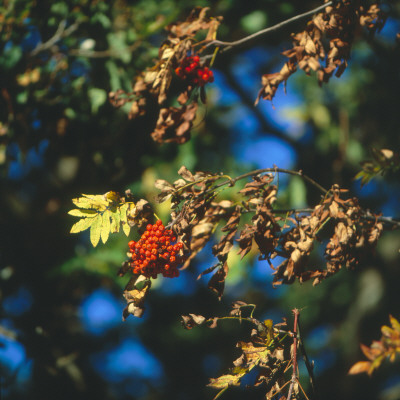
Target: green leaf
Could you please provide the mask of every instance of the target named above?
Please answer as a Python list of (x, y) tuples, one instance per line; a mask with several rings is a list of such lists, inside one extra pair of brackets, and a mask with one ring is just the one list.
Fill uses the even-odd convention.
[(78, 233), (87, 229), (92, 225), (96, 218), (97, 217), (87, 217), (89, 218), (84, 218), (79, 221), (73, 225), (70, 231), (70, 233)]
[(265, 13), (265, 12), (258, 10), (253, 12), (252, 12), (241, 19), (240, 23), (243, 29), (248, 33), (253, 33), (258, 31), (266, 27), (267, 25), (267, 17)]
[(4, 51), (3, 53), (0, 57), (0, 66), (4, 68), (6, 70), (12, 69), (18, 62), (21, 58), (23, 54), (20, 46), (13, 46)]
[(297, 176), (293, 176), (290, 181), (288, 190), (290, 201), (290, 206), (295, 209), (298, 208), (302, 208), (306, 206), (307, 202), (307, 190), (303, 179)]
[(68, 212), (68, 214), (73, 216), (80, 217), (88, 217), (93, 216), (97, 214), (97, 211), (89, 209), (73, 209)]
[(57, 2), (53, 4), (52, 4), (50, 9), (52, 13), (65, 17), (67, 16), (69, 11), (68, 8), (68, 7), (65, 2)]
[(93, 114), (96, 114), (101, 106), (106, 102), (107, 98), (107, 94), (105, 90), (104, 89), (96, 88), (91, 88), (88, 90), (88, 94), (91, 104), (91, 110)]
[(101, 239), (103, 243), (106, 243), (109, 237), (111, 224), (110, 223), (110, 212), (111, 211), (107, 210), (103, 213), (103, 218), (101, 230)]
[(97, 12), (92, 18), (91, 21), (92, 23), (96, 23), (97, 22), (101, 24), (104, 29), (107, 29), (111, 27), (111, 22), (110, 20), (105, 14)]
[(101, 215), (99, 214), (98, 216), (93, 218), (94, 220), (92, 224), (91, 223), (90, 236), (90, 240), (94, 248), (95, 247), (96, 247), (100, 239), (102, 223), (103, 223), (103, 219)]

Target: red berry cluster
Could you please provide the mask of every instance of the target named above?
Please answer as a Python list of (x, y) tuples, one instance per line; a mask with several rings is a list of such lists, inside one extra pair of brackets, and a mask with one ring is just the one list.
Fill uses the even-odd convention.
[(215, 81), (214, 80), (213, 72), (206, 66), (200, 66), (200, 59), (198, 55), (185, 57), (181, 62), (180, 66), (175, 69), (176, 75), (182, 79), (188, 79), (192, 83), (199, 86), (203, 86), (207, 83)]
[(153, 279), (160, 273), (165, 277), (175, 277), (179, 276), (178, 265), (183, 262), (183, 257), (178, 254), (184, 245), (180, 242), (173, 244), (177, 239), (173, 234), (172, 230), (166, 230), (160, 219), (153, 225), (149, 224), (138, 242), (130, 241), (128, 245), (130, 249), (132, 261), (130, 263), (134, 274), (140, 274)]

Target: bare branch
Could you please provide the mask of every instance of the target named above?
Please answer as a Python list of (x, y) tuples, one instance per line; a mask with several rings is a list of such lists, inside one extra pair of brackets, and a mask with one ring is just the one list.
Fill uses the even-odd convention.
[(317, 393), (315, 383), (314, 368), (314, 364), (312, 360), (311, 363), (306, 352), (304, 343), (301, 337), (300, 322), (300, 315), (299, 315), (297, 323), (298, 327), (298, 331), (299, 347), (302, 353), (305, 364), (309, 375), (310, 380), (310, 384), (312, 391), (313, 395), (311, 398), (315, 400), (317, 399)]
[(298, 326), (298, 320), (300, 312), (299, 310), (295, 308), (292, 311), (294, 315), (294, 323), (293, 334), (294, 332), (293, 345), (292, 365), (293, 371), (291, 381), (288, 393), (287, 400), (291, 400), (294, 385), (297, 381), (298, 380), (297, 375), (297, 354), (298, 338), (298, 334), (297, 330)]
[[(298, 15), (281, 22), (271, 27), (266, 28), (236, 41), (230, 42), (226, 42), (218, 40), (213, 40), (204, 47), (216, 46), (217, 47), (223, 47), (222, 52), (230, 51), (233, 47), (242, 45), (252, 41), (262, 36), (278, 30), (287, 25), (291, 23), (299, 20), (306, 17), (314, 14), (320, 11), (333, 4), (333, 1), (330, 1), (314, 9)], [(212, 57), (211, 56), (206, 57)]]
[(60, 23), (54, 35), (50, 39), (43, 43), (39, 43), (30, 53), (30, 56), (35, 56), (41, 52), (48, 50), (56, 44), (59, 40), (72, 34), (78, 27), (80, 23), (77, 21), (75, 22), (67, 28), (67, 22), (64, 18)]
[(220, 187), (228, 184), (232, 186), (238, 181), (247, 177), (258, 175), (264, 173), (272, 172), (279, 173), (283, 173), (291, 175), (299, 176), (314, 186), (319, 190), (325, 195), (328, 193), (328, 190), (323, 187), (311, 178), (304, 174), (301, 170), (297, 171), (290, 170), (286, 169), (278, 168), (267, 168), (255, 170), (249, 172), (239, 176), (233, 179), (225, 181), (213, 187), (213, 191), (214, 190)]

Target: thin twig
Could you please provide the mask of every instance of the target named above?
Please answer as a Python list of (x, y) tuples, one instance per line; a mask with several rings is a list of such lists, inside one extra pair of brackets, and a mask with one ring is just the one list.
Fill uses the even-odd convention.
[(368, 211), (364, 213), (363, 218), (366, 220), (374, 220), (390, 225), (395, 229), (399, 229), (400, 227), (400, 221), (391, 217), (379, 216), (371, 215), (369, 211)]
[(306, 352), (305, 347), (303, 341), (301, 337), (300, 322), (300, 315), (297, 322), (298, 328), (299, 347), (302, 353), (305, 364), (309, 375), (311, 387), (312, 389), (312, 398), (313, 400), (317, 400), (317, 393), (315, 384), (314, 369), (314, 363), (310, 361)]
[(319, 190), (325, 195), (328, 193), (328, 190), (323, 187), (311, 178), (304, 174), (301, 170), (297, 171), (279, 168), (265, 168), (263, 169), (254, 170), (227, 181), (225, 181), (217, 185), (212, 188), (214, 190), (222, 186), (229, 184), (232, 186), (238, 181), (247, 177), (255, 176), (264, 173), (272, 172), (283, 173), (291, 175), (299, 176), (314, 186)]
[(80, 23), (77, 21), (75, 22), (67, 28), (67, 22), (64, 18), (60, 23), (54, 35), (44, 43), (40, 43), (30, 52), (30, 56), (35, 56), (39, 53), (47, 50), (54, 46), (57, 42), (63, 38), (72, 34), (78, 27)]
[(294, 315), (294, 323), (293, 334), (294, 332), (293, 344), (292, 367), (293, 369), (291, 381), (288, 393), (287, 400), (291, 400), (294, 385), (297, 381), (297, 350), (298, 338), (297, 334), (298, 330), (298, 319), (300, 312), (299, 310), (295, 308), (292, 311)]
[(266, 28), (236, 41), (230, 42), (226, 42), (218, 40), (214, 40), (206, 45), (205, 47), (215, 46), (224, 48), (219, 51), (225, 52), (231, 49), (236, 46), (239, 46), (254, 40), (262, 36), (280, 29), (285, 26), (291, 23), (316, 13), (324, 9), (329, 6), (333, 5), (333, 1), (330, 1), (314, 9), (301, 14), (295, 16), (279, 23), (271, 27)]

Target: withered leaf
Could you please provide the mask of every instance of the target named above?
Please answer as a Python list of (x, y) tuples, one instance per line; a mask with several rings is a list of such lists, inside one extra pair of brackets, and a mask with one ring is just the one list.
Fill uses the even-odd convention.
[(184, 328), (189, 330), (193, 328), (195, 326), (202, 325), (206, 320), (206, 318), (200, 315), (192, 314), (188, 314), (190, 315), (183, 315), (182, 317), (182, 321), (181, 321)]
[(181, 166), (181, 167), (178, 171), (178, 173), (181, 177), (187, 181), (192, 182), (196, 181), (195, 180), (193, 175), (185, 166)]
[(217, 293), (219, 300), (222, 296), (224, 291), (225, 284), (225, 280), (228, 273), (229, 268), (227, 262), (225, 262), (217, 271), (211, 278), (208, 284), (208, 288), (212, 290)]

